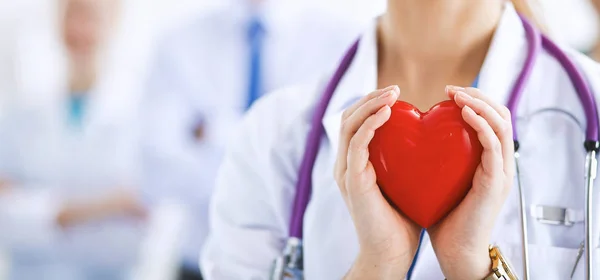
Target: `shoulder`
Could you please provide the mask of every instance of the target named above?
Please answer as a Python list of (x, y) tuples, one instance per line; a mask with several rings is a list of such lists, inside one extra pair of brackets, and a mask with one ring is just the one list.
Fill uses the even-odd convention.
[(37, 130), (38, 134), (42, 133), (41, 130), (48, 127), (49, 123), (48, 122), (54, 119), (56, 110), (49, 103), (39, 102), (26, 102), (20, 100), (11, 102), (0, 118), (0, 131), (2, 131), (0, 137), (4, 138), (9, 137), (18, 137), (27, 131), (32, 129)]
[[(567, 46), (563, 44), (559, 44), (559, 46), (565, 53), (578, 69), (585, 77), (587, 79), (597, 83), (600, 81), (600, 64), (584, 54), (577, 50), (571, 47)], [(560, 65), (556, 59), (546, 52), (546, 57), (554, 61), (557, 69), (559, 69), (564, 72), (564, 68)]]
[(298, 142), (304, 141), (310, 128), (313, 110), (321, 94), (323, 86), (323, 78), (322, 80), (284, 88), (271, 93), (257, 101), (244, 118), (241, 124), (241, 130), (244, 140), (254, 142), (259, 150), (263, 151), (267, 150), (278, 153), (288, 149), (282, 148), (286, 146), (290, 149), (297, 150), (305, 145), (299, 145)]
[(319, 33), (333, 33), (339, 35), (348, 35), (343, 33), (349, 32), (353, 35), (358, 35), (364, 28), (365, 24), (370, 23), (372, 20), (363, 20), (363, 21), (322, 10), (317, 10), (304, 8), (297, 10), (288, 22), (295, 25), (300, 24), (299, 27), (310, 31), (316, 31)]
[(591, 88), (593, 93), (597, 99), (600, 98), (600, 64), (589, 57), (578, 51), (572, 48), (566, 48), (565, 51), (579, 69)]
[(298, 124), (302, 125), (310, 123), (312, 110), (320, 96), (323, 81), (321, 80), (286, 87), (268, 94), (256, 102), (244, 119), (244, 125), (256, 124), (265, 128), (274, 128), (274, 131), (280, 131)]
[[(524, 100), (525, 108), (528, 108), (527, 114), (531, 115), (542, 112), (560, 112), (565, 113), (580, 124), (584, 124), (586, 119), (584, 111), (581, 108), (581, 104), (571, 78), (565, 68), (556, 57), (547, 51), (544, 51), (538, 58), (536, 64), (536, 71), (532, 72), (531, 81), (530, 92), (524, 95), (530, 97)], [(596, 99), (600, 99), (600, 66), (595, 62), (588, 58), (584, 55), (569, 47), (559, 43), (560, 48), (583, 77), (590, 88)]]
[(583, 73), (589, 81), (593, 83), (597, 86), (600, 86), (600, 63), (593, 60), (589, 57), (579, 52), (572, 50), (570, 55), (580, 67)]
[(200, 46), (210, 44), (216, 44), (215, 39), (227, 37), (224, 35), (230, 33), (225, 31), (235, 23), (228, 15), (227, 11), (221, 8), (215, 8), (197, 15), (182, 20), (175, 25), (169, 27), (161, 33), (156, 40), (157, 49), (156, 52), (160, 55), (170, 54), (174, 56), (181, 52), (185, 52), (185, 55), (189, 55)]
[(339, 47), (344, 49), (359, 37), (367, 24), (371, 22), (366, 20), (362, 21), (325, 11), (312, 10), (306, 8), (293, 12), (283, 20), (276, 21), (282, 26), (280, 28), (285, 31), (294, 30), (297, 38), (302, 40), (302, 44), (304, 48), (328, 46), (331, 48)]
[[(569, 91), (574, 91), (571, 80), (563, 65), (553, 56), (548, 51), (544, 51), (543, 55), (541, 55), (538, 62), (542, 71), (538, 72), (537, 78), (542, 81), (547, 86), (551, 86), (560, 92)], [(592, 88), (592, 91), (596, 92), (596, 95), (600, 94), (600, 64), (591, 59), (580, 52), (568, 46), (558, 43), (560, 48), (580, 72)]]
[[(582, 68), (583, 71), (595, 71), (596, 75), (600, 69), (600, 64), (581, 52), (571, 47), (563, 47), (564, 50), (571, 59)], [(600, 76), (597, 77), (600, 78)]]

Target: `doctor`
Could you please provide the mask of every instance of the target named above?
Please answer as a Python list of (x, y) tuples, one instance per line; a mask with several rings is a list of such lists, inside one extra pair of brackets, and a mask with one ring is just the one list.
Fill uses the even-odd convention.
[(180, 279), (199, 279), (198, 259), (200, 250), (208, 231), (208, 206), (214, 185), (217, 170), (223, 155), (224, 146), (229, 140), (242, 116), (253, 102), (268, 91), (321, 76), (325, 70), (334, 67), (340, 55), (358, 34), (360, 29), (352, 22), (318, 12), (300, 9), (278, 0), (232, 0), (171, 31), (161, 42), (147, 87), (142, 109), (143, 133), (144, 196), (151, 204), (160, 199), (170, 199), (186, 207), (190, 217), (186, 234), (181, 275)]
[(17, 92), (13, 92), (9, 109), (0, 121), (0, 229), (0, 246), (9, 250), (11, 259), (10, 279), (122, 279), (136, 260), (138, 244), (142, 233), (145, 210), (136, 200), (135, 136), (132, 132), (130, 118), (135, 116), (130, 102), (134, 87), (122, 81), (128, 77), (122, 72), (130, 69), (116, 62), (122, 61), (113, 34), (120, 3), (116, 0), (56, 0), (54, 4), (60, 8), (60, 26), (51, 35), (33, 34), (19, 38), (15, 59), (20, 80)]
[[(528, 46), (523, 25), (514, 7), (525, 15), (531, 15), (528, 4), (520, 1), (487, 0), (483, 1), (388, 1), (388, 10), (362, 34), (355, 57), (335, 90), (322, 122), (325, 129), (312, 174), (312, 193), (303, 221), (304, 275), (306, 279), (414, 279), (491, 279), (492, 263), (488, 245), (496, 244), (519, 276), (523, 275), (519, 196), (516, 187), (510, 114), (504, 106), (516, 79), (523, 68)], [(266, 279), (273, 261), (281, 255), (287, 238), (300, 166), (313, 112), (325, 86), (322, 82), (283, 90), (257, 103), (247, 116), (224, 160), (211, 206), (211, 233), (201, 259), (206, 279)], [(584, 190), (583, 165), (585, 154), (583, 147), (585, 118), (575, 91), (563, 68), (546, 52), (540, 52), (517, 111), (512, 112), (520, 138), (521, 174), (528, 209), (565, 211), (570, 217), (547, 217), (528, 210), (530, 279), (570, 279), (584, 235), (583, 212)], [(471, 190), (458, 207), (439, 223), (428, 230), (419, 246), (419, 227), (389, 206), (376, 184), (367, 148), (375, 130), (389, 119), (391, 105), (398, 99), (413, 103), (422, 111), (449, 97), (461, 108), (463, 119), (476, 130), (484, 151)], [(594, 92), (600, 93), (600, 66), (577, 53), (568, 50), (568, 54), (582, 71)], [(584, 279), (583, 259), (575, 270), (574, 279)], [(596, 254), (600, 229), (595, 227), (592, 250)], [(478, 89), (467, 87), (478, 80)]]

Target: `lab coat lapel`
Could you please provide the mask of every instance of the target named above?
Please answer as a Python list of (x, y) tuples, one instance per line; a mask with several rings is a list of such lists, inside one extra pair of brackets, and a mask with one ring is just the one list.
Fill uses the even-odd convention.
[(478, 87), (484, 95), (490, 96), (493, 101), (502, 104), (507, 104), (512, 89), (524, 65), (527, 54), (526, 50), (528, 45), (522, 23), (513, 6), (509, 3), (505, 5), (505, 10), (496, 30), (479, 76), (479, 83)]
[(349, 68), (338, 85), (330, 102), (322, 122), (333, 150), (337, 151), (340, 130), (341, 116), (344, 110), (362, 97), (375, 90), (377, 86), (377, 50), (376, 21), (374, 21), (363, 34), (360, 40), (357, 52)]

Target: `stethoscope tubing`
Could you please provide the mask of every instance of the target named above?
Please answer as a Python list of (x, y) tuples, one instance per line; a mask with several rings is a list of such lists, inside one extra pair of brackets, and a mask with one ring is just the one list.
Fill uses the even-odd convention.
[(318, 103), (311, 121), (311, 128), (307, 140), (303, 159), (301, 163), (295, 190), (297, 191), (295, 197), (292, 215), (289, 230), (289, 236), (295, 238), (302, 239), (303, 219), (311, 195), (312, 187), (312, 174), (313, 168), (318, 152), (320, 140), (324, 131), (322, 121), (330, 101), (337, 87), (347, 70), (350, 66), (358, 49), (359, 41), (358, 39), (350, 48), (345, 55), (331, 79), (327, 85), (322, 96)]
[[(586, 159), (586, 203), (585, 220), (586, 236), (585, 240), (586, 266), (586, 279), (593, 277), (592, 271), (593, 253), (592, 247), (593, 233), (593, 184), (595, 177), (597, 161), (596, 157), (600, 147), (598, 140), (600, 128), (596, 101), (582, 74), (564, 52), (553, 42), (535, 28), (528, 20), (521, 16), (528, 44), (527, 55), (522, 69), (513, 87), (506, 106), (512, 113), (513, 136), (515, 147), (515, 160), (518, 169), (519, 145), (518, 136), (516, 128), (516, 112), (526, 84), (529, 79), (539, 53), (544, 49), (558, 61), (567, 73), (575, 89), (585, 114), (586, 120), (586, 139), (584, 146), (587, 152)], [(296, 185), (296, 191), (289, 230), (289, 238), (288, 242), (293, 248), (302, 247), (301, 243), (304, 216), (312, 191), (312, 171), (318, 152), (320, 140), (324, 132), (322, 121), (330, 101), (337, 87), (351, 64), (358, 50), (359, 39), (350, 48), (344, 56), (333, 76), (328, 83), (315, 109), (311, 122), (311, 128), (307, 140), (303, 159), (300, 168)], [(527, 223), (527, 216), (525, 204), (525, 196), (520, 178), (517, 178), (520, 198), (520, 206), (521, 222), (523, 230), (522, 235), (525, 279), (529, 279), (529, 271)]]

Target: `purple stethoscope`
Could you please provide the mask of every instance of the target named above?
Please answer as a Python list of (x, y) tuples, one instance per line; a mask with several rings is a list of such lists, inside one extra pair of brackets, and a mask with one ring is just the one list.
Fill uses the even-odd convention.
[[(595, 98), (581, 73), (575, 65), (559, 47), (535, 28), (525, 18), (521, 17), (528, 44), (527, 56), (523, 67), (513, 87), (506, 107), (512, 112), (516, 112), (517, 106), (533, 68), (536, 59), (543, 48), (559, 62), (568, 75), (576, 91), (584, 111), (587, 122), (586, 127), (586, 139), (583, 145), (586, 151), (585, 168), (585, 239), (584, 244), (586, 261), (585, 266), (586, 279), (593, 279), (593, 258), (591, 249), (593, 233), (593, 215), (592, 211), (593, 191), (593, 185), (596, 175), (597, 162), (596, 155), (600, 149), (599, 134), (600, 129)], [(326, 87), (312, 116), (311, 129), (308, 136), (305, 150), (296, 185), (296, 193), (289, 230), (290, 236), (287, 240), (283, 255), (275, 260), (270, 279), (274, 280), (287, 279), (304, 279), (303, 274), (302, 232), (304, 215), (311, 195), (313, 166), (315, 162), (323, 132), (322, 120), (331, 99), (339, 83), (351, 64), (357, 52), (358, 46), (357, 40), (346, 53), (336, 71)], [(516, 114), (512, 114), (512, 120), (515, 150), (515, 157), (518, 187), (520, 198), (520, 211), (522, 232), (524, 279), (530, 279), (529, 275), (527, 219), (524, 193), (520, 178), (518, 159), (519, 155), (519, 145), (516, 128)], [(573, 269), (573, 274), (579, 261), (579, 257)]]

